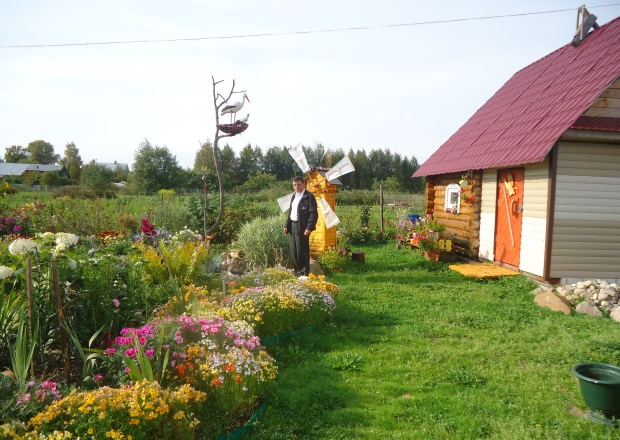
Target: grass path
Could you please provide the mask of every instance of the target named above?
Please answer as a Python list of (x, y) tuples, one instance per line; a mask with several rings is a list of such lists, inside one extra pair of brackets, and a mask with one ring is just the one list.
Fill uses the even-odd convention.
[(620, 364), (620, 325), (608, 319), (597, 319), (575, 314), (569, 316), (537, 307), (530, 292), (535, 287), (526, 277), (510, 277), (498, 280), (473, 280), (449, 270), (447, 265), (428, 262), (409, 249), (397, 251), (390, 245), (361, 247), (366, 253), (366, 264), (351, 263), (345, 272), (328, 278), (342, 287), (336, 313), (331, 323), (314, 332), (302, 334), (272, 349), (280, 367), (277, 384), (268, 400), (269, 407), (250, 437), (258, 439), (581, 439), (619, 439), (620, 432), (591, 423), (583, 418), (586, 408), (571, 369), (578, 362), (595, 361)]

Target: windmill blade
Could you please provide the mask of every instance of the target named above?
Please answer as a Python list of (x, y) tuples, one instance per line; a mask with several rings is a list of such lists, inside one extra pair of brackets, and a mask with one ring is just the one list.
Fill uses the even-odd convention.
[(288, 151), (291, 156), (302, 170), (302, 172), (306, 173), (310, 171), (310, 168), (308, 164), (304, 153), (301, 144), (297, 144), (296, 146), (290, 148)]
[(291, 199), (295, 192), (291, 192), (291, 193), (277, 199), (277, 202), (282, 212), (284, 212), (288, 210), (290, 206)]
[(325, 174), (325, 178), (329, 181), (333, 179), (343, 175), (351, 172), (355, 170), (353, 165), (348, 156), (343, 157), (337, 164), (328, 170)]
[(325, 223), (328, 229), (335, 226), (341, 222), (335, 213), (331, 208), (328, 203), (324, 198), (318, 199), (318, 203), (321, 207), (322, 212)]

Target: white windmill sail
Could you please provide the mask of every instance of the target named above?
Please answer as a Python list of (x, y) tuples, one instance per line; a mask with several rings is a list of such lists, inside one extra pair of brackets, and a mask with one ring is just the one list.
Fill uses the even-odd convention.
[(310, 168), (308, 164), (304, 153), (301, 144), (297, 144), (296, 146), (290, 148), (288, 151), (291, 156), (302, 170), (302, 172), (306, 173), (310, 171)]
[(325, 223), (328, 229), (337, 225), (340, 221), (336, 214), (331, 208), (328, 203), (324, 198), (318, 199), (318, 203), (321, 207), (322, 212)]
[(277, 203), (278, 203), (281, 210), (283, 212), (287, 211), (289, 209), (291, 200), (295, 192), (291, 192), (291, 193), (277, 199)]
[(353, 165), (348, 156), (343, 157), (337, 164), (328, 170), (325, 174), (325, 178), (329, 181), (333, 179), (343, 175), (351, 172), (355, 170)]

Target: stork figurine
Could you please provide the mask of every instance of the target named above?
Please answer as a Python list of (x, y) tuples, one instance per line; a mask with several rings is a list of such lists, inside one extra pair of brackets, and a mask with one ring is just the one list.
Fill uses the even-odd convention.
[(244, 93), (242, 98), (243, 99), (232, 104), (227, 104), (221, 108), (221, 113), (219, 114), (223, 115), (229, 113), (231, 114), (231, 124), (233, 119), (233, 115), (234, 115), (236, 120), (236, 114), (243, 106), (246, 99), (247, 99), (249, 103), (250, 101), (246, 93)]

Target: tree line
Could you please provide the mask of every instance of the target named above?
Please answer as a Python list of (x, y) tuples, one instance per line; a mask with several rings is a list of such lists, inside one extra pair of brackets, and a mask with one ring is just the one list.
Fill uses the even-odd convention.
[[(83, 163), (78, 149), (74, 142), (67, 143), (62, 157), (55, 153), (53, 145), (42, 140), (33, 141), (25, 148), (15, 145), (5, 148), (4, 161), (13, 163), (58, 164), (64, 168), (62, 173), (38, 173), (26, 183), (40, 183), (51, 186), (68, 185), (82, 185), (95, 190), (120, 180), (127, 181), (128, 187), (138, 193), (151, 194), (163, 189), (172, 189), (183, 192), (203, 188), (203, 180), (211, 188), (218, 188), (212, 143), (208, 140), (202, 144), (196, 153), (193, 167), (185, 169), (178, 164), (176, 157), (166, 146), (155, 146), (145, 139), (134, 153), (134, 161), (130, 169), (111, 169), (94, 161)], [(355, 172), (339, 177), (344, 189), (377, 189), (381, 183), (388, 192), (424, 192), (424, 180), (410, 177), (420, 167), (415, 157), (402, 156), (387, 149), (358, 150), (326, 149), (322, 144), (318, 143), (313, 146), (302, 146), (310, 168), (317, 167), (331, 168), (347, 154), (355, 168)], [(264, 151), (259, 147), (247, 144), (238, 155), (228, 144), (219, 150), (220, 165), (223, 172), (223, 184), (226, 191), (235, 191), (253, 188), (258, 183), (289, 181), (302, 172), (289, 154), (286, 146), (273, 146)], [(38, 177), (41, 182), (32, 182)]]

